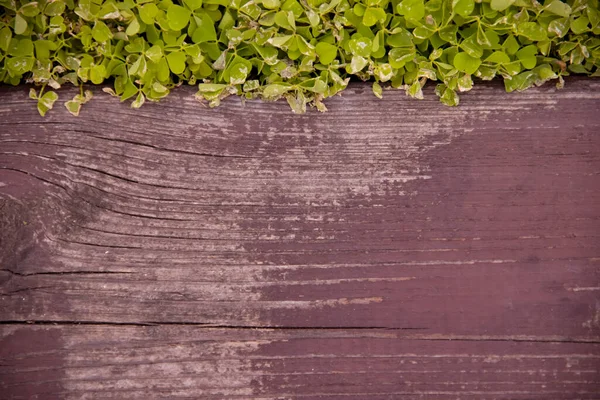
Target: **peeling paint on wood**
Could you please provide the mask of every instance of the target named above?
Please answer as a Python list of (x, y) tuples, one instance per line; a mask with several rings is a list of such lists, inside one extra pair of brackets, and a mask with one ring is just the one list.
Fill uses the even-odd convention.
[(165, 101), (133, 111), (101, 93), (74, 119), (58, 108), (42, 119), (21, 89), (1, 89), (0, 132), (0, 391), (12, 399), (28, 398), (387, 399), (599, 399), (600, 283), (600, 81), (573, 79), (560, 92), (549, 85), (518, 94), (506, 94), (493, 82), (462, 96), (460, 108), (446, 108), (431, 95), (420, 103), (397, 92), (386, 92), (383, 101), (373, 97), (366, 86), (356, 85), (328, 103), (329, 113), (293, 115), (284, 103), (226, 101), (217, 109), (204, 108), (193, 101), (193, 91), (181, 88)]

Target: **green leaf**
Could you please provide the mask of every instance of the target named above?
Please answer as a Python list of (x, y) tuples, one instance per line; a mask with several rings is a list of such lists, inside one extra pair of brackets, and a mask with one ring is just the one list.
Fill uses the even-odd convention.
[(62, 15), (64, 11), (66, 6), (65, 2), (62, 0), (54, 0), (54, 1), (46, 3), (46, 5), (44, 9), (44, 14), (48, 16), (57, 16)]
[(106, 76), (106, 70), (104, 66), (102, 65), (96, 65), (90, 69), (90, 80), (95, 84), (101, 84), (104, 80)]
[(547, 39), (547, 35), (545, 30), (540, 25), (535, 22), (523, 22), (517, 25), (517, 30), (518, 34), (527, 38), (533, 41), (542, 41)]
[(529, 45), (519, 50), (516, 55), (519, 61), (520, 61), (524, 68), (528, 69), (532, 69), (536, 66), (537, 60), (536, 55), (539, 51), (535, 45)]
[(185, 5), (191, 10), (193, 11), (202, 7), (203, 0), (184, 0)]
[(11, 75), (16, 76), (24, 74), (32, 70), (34, 63), (34, 58), (26, 56), (18, 56), (14, 57), (5, 59), (5, 63), (6, 67)]
[(413, 37), (410, 32), (402, 29), (398, 32), (392, 34), (388, 36), (386, 41), (389, 46), (394, 47), (410, 47), (414, 46)]
[(469, 16), (473, 13), (475, 6), (475, 1), (473, 0), (453, 0), (452, 5), (453, 9), (455, 13), (464, 17), (468, 17)]
[(517, 0), (491, 0), (491, 4), (490, 5), (492, 10), (498, 11), (502, 11), (506, 9), (512, 5)]
[(374, 25), (379, 22), (382, 23), (386, 21), (387, 15), (385, 11), (381, 8), (377, 7), (368, 7), (365, 11), (362, 21), (365, 26), (369, 27)]
[(512, 55), (516, 53), (519, 49), (520, 45), (514, 36), (510, 35), (506, 38), (506, 39), (502, 46), (508, 54)]
[(376, 82), (374, 82), (372, 86), (372, 90), (374, 95), (379, 98), (381, 99), (383, 90), (380, 84)]
[(316, 52), (319, 57), (320, 63), (326, 65), (331, 64), (336, 57), (338, 49), (337, 46), (324, 42), (319, 42), (315, 47)]
[(369, 61), (365, 58), (360, 56), (353, 56), (351, 60), (350, 65), (346, 67), (347, 72), (351, 74), (355, 74), (360, 71), (364, 69), (367, 65)]
[(134, 17), (128, 26), (126, 30), (126, 34), (129, 36), (132, 36), (136, 34), (140, 31), (140, 25), (137, 19), (137, 18)]
[(272, 45), (273, 46), (280, 48), (286, 47), (290, 42), (293, 37), (292, 35), (287, 35), (283, 36), (279, 36), (273, 37), (268, 40), (268, 43)]
[(362, 38), (357, 38), (350, 40), (349, 45), (350, 51), (351, 49), (352, 54), (364, 57), (369, 57), (371, 54), (373, 42), (370, 39), (365, 37), (360, 37)]
[(425, 15), (425, 8), (423, 0), (403, 0), (397, 7), (398, 13), (404, 16), (409, 19), (415, 20), (417, 21), (422, 19)]
[(389, 51), (388, 55), (389, 63), (392, 67), (392, 68), (396, 69), (404, 67), (406, 63), (413, 60), (416, 55), (415, 50), (411, 48), (394, 48)]
[(44, 93), (44, 95), (38, 99), (37, 107), (38, 111), (42, 117), (45, 116), (46, 112), (53, 108), (54, 103), (58, 100), (58, 95), (54, 92), (51, 91)]
[(204, 83), (202, 83), (198, 85), (199, 91), (201, 93), (209, 93), (218, 92), (223, 90), (228, 86), (224, 84)]
[(472, 57), (477, 58), (482, 57), (483, 53), (483, 48), (477, 42), (475, 35), (474, 35), (464, 40), (460, 45), (460, 48)]
[(275, 9), (279, 8), (281, 4), (279, 0), (262, 0), (262, 3), (265, 8), (270, 9)]
[(153, 3), (147, 3), (145, 4), (139, 8), (139, 14), (140, 18), (144, 23), (149, 25), (154, 23), (154, 19), (158, 12), (159, 11), (157, 6)]
[(544, 10), (550, 13), (555, 14), (567, 18), (570, 16), (572, 10), (570, 6), (566, 3), (560, 0), (553, 0), (548, 4), (544, 6)]
[(163, 82), (168, 82), (170, 78), (170, 69), (167, 61), (166, 58), (160, 58), (159, 62), (157, 64), (157, 74), (156, 76), (159, 81), (165, 83)]
[(422, 91), (422, 87), (419, 81), (415, 80), (408, 88), (407, 90), (407, 94), (412, 97), (417, 99), (421, 99), (421, 101), (424, 97)]
[(13, 56), (33, 56), (34, 52), (34, 46), (32, 41), (28, 38), (19, 40), (15, 38), (15, 39), (11, 40), (7, 53)]
[(36, 40), (34, 43), (36, 58), (39, 60), (45, 60), (50, 59), (50, 52), (57, 48), (55, 43), (49, 40)]
[(161, 47), (157, 45), (155, 45), (151, 47), (151, 48), (147, 50), (145, 54), (152, 62), (157, 63), (158, 63), (163, 56), (163, 52)]
[(582, 16), (571, 22), (571, 30), (576, 34), (580, 34), (585, 32), (589, 23), (589, 18), (588, 20), (587, 16)]
[(521, 91), (534, 86), (538, 86), (550, 79), (556, 78), (557, 76), (552, 70), (550, 66), (546, 64), (543, 64), (532, 70), (523, 72), (509, 79), (504, 79), (505, 88), (507, 92), (517, 91)]
[(31, 2), (24, 5), (20, 8), (19, 13), (26, 17), (34, 17), (40, 13), (40, 10), (38, 6), (38, 2)]
[(96, 41), (100, 43), (104, 43), (108, 41), (108, 40), (112, 38), (112, 33), (108, 27), (103, 21), (97, 20), (94, 25), (92, 29), (92, 36)]
[(145, 98), (144, 94), (140, 91), (137, 96), (135, 100), (132, 102), (131, 107), (137, 109), (141, 107), (144, 103), (145, 102)]
[(167, 60), (170, 70), (175, 74), (179, 74), (183, 73), (186, 67), (186, 54), (181, 51), (178, 51), (167, 54)]
[(561, 38), (565, 36), (568, 32), (570, 27), (570, 22), (568, 18), (558, 18), (551, 21), (548, 26), (548, 31), (555, 34), (557, 37)]
[(229, 83), (233, 85), (239, 84), (243, 84), (246, 80), (252, 69), (252, 65), (251, 62), (240, 57), (236, 57), (234, 61), (228, 68), (227, 72), (229, 75)]
[(292, 86), (288, 85), (280, 84), (271, 84), (264, 87), (263, 91), (263, 95), (268, 98), (273, 98), (278, 97), (286, 93), (292, 89)]
[(293, 13), (292, 13), (288, 11), (280, 11), (275, 14), (274, 21), (277, 25), (286, 29), (291, 30), (295, 30), (296, 26), (295, 25), (295, 19)]
[(481, 64), (481, 59), (473, 57), (468, 54), (463, 52), (457, 54), (454, 58), (453, 64), (455, 67), (457, 69), (468, 74), (474, 74), (477, 70)]
[(12, 38), (12, 33), (10, 29), (11, 28), (5, 27), (1, 29), (0, 30), (0, 50), (7, 52)]
[(188, 25), (191, 14), (189, 10), (179, 5), (171, 4), (167, 10), (167, 18), (170, 29), (177, 31), (181, 30)]
[(204, 13), (200, 13), (200, 14), (193, 16), (197, 26), (193, 33), (192, 38), (193, 43), (201, 43), (206, 42), (213, 41), (217, 40), (217, 36), (213, 21), (208, 14)]
[(28, 26), (28, 24), (24, 17), (20, 14), (15, 15), (14, 26), (14, 30), (15, 34), (20, 35), (24, 34), (27, 30)]
[(486, 64), (487, 63), (498, 64), (507, 64), (511, 61), (508, 55), (505, 53), (501, 51), (498, 51), (494, 52), (485, 59)]
[(72, 100), (70, 100), (64, 103), (64, 104), (66, 108), (72, 115), (77, 116), (78, 116), (81, 108), (81, 102), (76, 101)]

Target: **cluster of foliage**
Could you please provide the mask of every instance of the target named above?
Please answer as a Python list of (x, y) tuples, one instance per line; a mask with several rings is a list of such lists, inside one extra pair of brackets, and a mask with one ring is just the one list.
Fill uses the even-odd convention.
[[(23, 81), (41, 86), (39, 93), (33, 89), (29, 95), (38, 101), (38, 109), (43, 116), (59, 97), (53, 90), (69, 82), (80, 87), (85, 83), (101, 84), (109, 79), (114, 87), (102, 89), (124, 100), (133, 98), (132, 107), (139, 107), (147, 100), (156, 101), (166, 96), (172, 88), (182, 84), (199, 85), (198, 97), (214, 105), (229, 94), (272, 100), (285, 97), (295, 112), (304, 112), (308, 104), (325, 111), (322, 100), (343, 90), (352, 77), (373, 81), (373, 93), (380, 98), (384, 81), (416, 98), (422, 98), (422, 88), (427, 80), (437, 81), (436, 92), (444, 104), (458, 105), (458, 93), (469, 90), (473, 84), (472, 77), (488, 80), (501, 75), (508, 91), (522, 90), (545, 81), (573, 73), (600, 76), (600, 14), (597, 0), (439, 0), (82, 0), (40, 0), (36, 1), (0, 0), (0, 81), (15, 85)], [(64, 105), (75, 115), (92, 94), (83, 91)]]

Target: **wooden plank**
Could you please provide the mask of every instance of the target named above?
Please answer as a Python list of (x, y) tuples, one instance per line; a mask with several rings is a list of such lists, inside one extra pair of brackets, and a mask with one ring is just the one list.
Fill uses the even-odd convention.
[(315, 330), (215, 329), (175, 326), (140, 327), (136, 326), (36, 326), (18, 325), (1, 328), (0, 333), (2, 393), (12, 399), (51, 398), (86, 399), (141, 399), (145, 398), (238, 399), (403, 399), (597, 399), (600, 380), (599, 368), (600, 344), (483, 340), (441, 340), (421, 335), (387, 330)]
[(180, 89), (164, 102), (133, 111), (101, 92), (75, 119), (59, 108), (42, 119), (22, 89), (0, 89), (0, 296), (0, 391), (10, 398), (193, 398), (470, 399), (597, 399), (600, 331), (600, 81), (571, 79), (563, 91), (546, 86), (518, 94), (505, 94), (497, 83), (485, 84), (462, 96), (459, 109), (440, 105), (429, 88), (426, 101), (416, 102), (400, 92), (385, 92), (383, 101), (374, 98), (367, 86), (357, 85), (327, 103), (330, 112), (292, 115), (285, 103), (240, 102), (229, 98), (216, 110), (197, 105), (191, 89)]

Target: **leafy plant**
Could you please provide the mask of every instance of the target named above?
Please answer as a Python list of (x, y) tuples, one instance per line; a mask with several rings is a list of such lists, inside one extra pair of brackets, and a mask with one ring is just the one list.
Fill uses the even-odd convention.
[[(422, 88), (427, 80), (437, 81), (436, 92), (444, 104), (458, 105), (458, 93), (471, 90), (474, 77), (485, 80), (501, 76), (508, 91), (523, 90), (551, 79), (559, 79), (572, 73), (598, 76), (600, 63), (600, 14), (597, 0), (463, 0), (127, 0), (44, 0), (34, 1), (0, 0), (0, 82), (16, 85), (23, 81), (40, 86), (39, 92), (33, 89), (29, 95), (38, 102), (38, 111), (43, 115), (53, 107), (59, 96), (51, 90), (68, 83), (79, 86), (85, 83), (100, 84), (111, 80), (112, 87), (103, 90), (123, 100), (133, 99), (131, 107), (139, 107), (147, 100), (158, 101), (180, 84), (198, 85), (198, 98), (214, 106), (229, 95), (272, 100), (284, 97), (295, 112), (305, 112), (307, 104), (326, 110), (323, 100), (343, 90), (351, 78), (373, 81), (373, 94), (382, 97), (382, 82), (404, 90), (412, 97), (423, 98)], [(91, 92), (82, 92), (64, 104), (76, 116), (82, 105), (91, 98)]]

